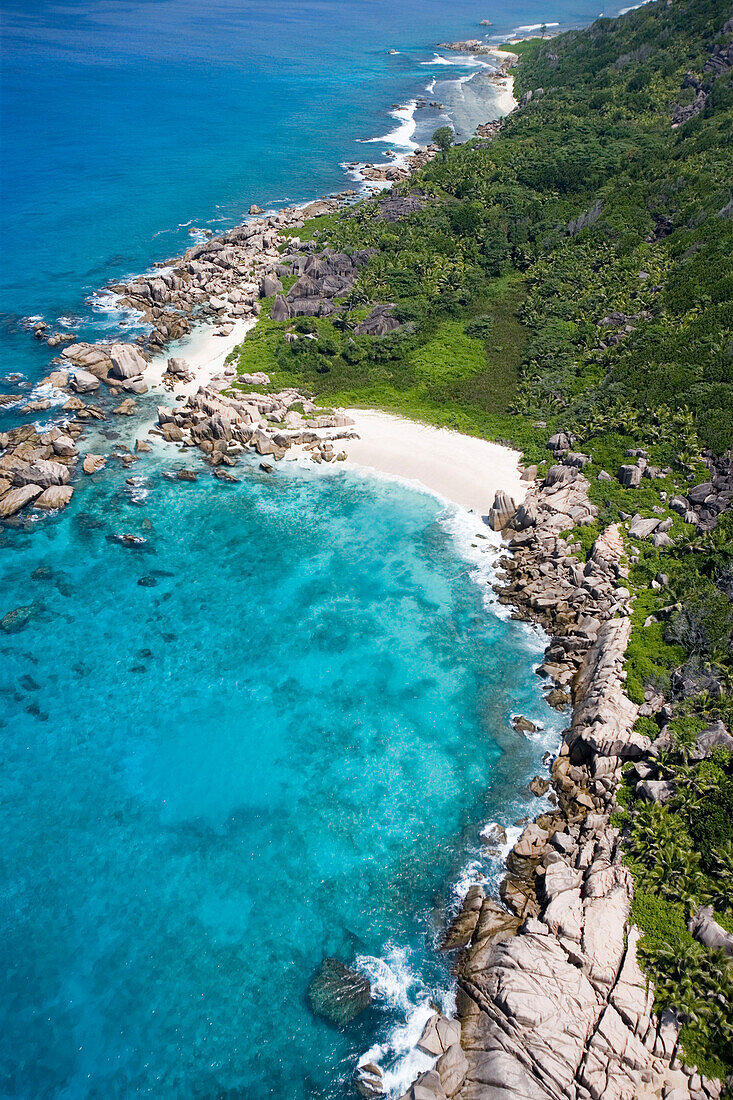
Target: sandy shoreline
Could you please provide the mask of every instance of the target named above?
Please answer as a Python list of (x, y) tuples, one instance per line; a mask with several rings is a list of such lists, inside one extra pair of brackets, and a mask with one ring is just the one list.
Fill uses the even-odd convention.
[[(341, 410), (354, 421), (355, 438), (340, 438), (334, 441), (335, 450), (346, 452), (349, 464), (369, 472), (391, 476), (409, 482), (480, 516), (486, 516), (498, 489), (506, 491), (518, 505), (527, 493), (528, 483), (521, 480), (520, 452), (499, 444), (443, 428), (438, 428), (401, 416), (373, 409), (348, 408)], [(184, 358), (192, 370), (193, 380), (175, 385), (175, 397), (193, 395), (202, 387), (222, 388), (225, 360), (255, 324), (254, 320), (238, 321), (229, 336), (216, 335), (218, 326), (202, 326), (154, 358), (145, 377), (153, 392), (160, 392), (162, 403), (170, 403), (171, 394), (161, 382), (169, 354)], [(302, 459), (308, 454), (295, 445), (287, 457)], [(326, 429), (318, 433), (326, 440), (332, 433)]]
[(339, 441), (339, 447), (347, 452), (350, 462), (362, 468), (417, 482), (432, 492), (478, 515), (487, 515), (497, 489), (504, 489), (518, 504), (523, 500), (529, 483), (521, 481), (519, 467), (520, 453), (495, 443), (450, 430), (431, 426), (377, 410), (347, 409), (346, 413), (354, 419), (358, 438)]

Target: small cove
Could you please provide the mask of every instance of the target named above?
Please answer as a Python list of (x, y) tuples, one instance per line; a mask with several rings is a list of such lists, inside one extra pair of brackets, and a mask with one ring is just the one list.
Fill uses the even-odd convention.
[[(1, 552), (7, 606), (34, 604), (34, 614), (21, 633), (3, 637), (4, 793), (2, 863), (7, 900), (1, 963), (9, 978), (2, 1064), (16, 1067), (5, 1089), (14, 1096), (179, 1095), (338, 1096), (360, 1053), (392, 1036), (420, 1005), (451, 993), (446, 963), (432, 950), (455, 885), (479, 853), (479, 823), (499, 819), (509, 826), (528, 804), (523, 784), (540, 766), (543, 742), (530, 743), (510, 729), (509, 714), (520, 710), (558, 728), (531, 670), (541, 644), (526, 626), (486, 613), (476, 562), (460, 556), (443, 506), (429, 495), (352, 472), (316, 477), (294, 469), (270, 479), (252, 468), (236, 486), (205, 479), (183, 486), (165, 481), (155, 454), (135, 472), (148, 480), (132, 494), (114, 468), (76, 497), (63, 516), (30, 535), (9, 531)], [(311, 1014), (305, 996), (309, 979), (327, 953), (388, 973), (382, 998), (342, 1034)], [(148, 538), (143, 550), (127, 550), (107, 538), (123, 529)]]

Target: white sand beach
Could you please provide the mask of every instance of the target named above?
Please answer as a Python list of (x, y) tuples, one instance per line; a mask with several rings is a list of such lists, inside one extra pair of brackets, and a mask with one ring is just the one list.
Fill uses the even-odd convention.
[(469, 510), (485, 516), (492, 503), (497, 489), (503, 489), (511, 495), (517, 504), (524, 498), (530, 483), (521, 481), (519, 467), (520, 453), (504, 446), (449, 430), (433, 427), (398, 416), (373, 410), (347, 409), (346, 413), (354, 419), (358, 439), (337, 441), (334, 446), (347, 452), (351, 463), (383, 473), (418, 482), (431, 491)]
[[(437, 428), (399, 416), (375, 410), (350, 408), (343, 411), (354, 420), (358, 438), (334, 440), (334, 449), (347, 451), (349, 463), (365, 469), (411, 481), (467, 510), (486, 516), (497, 489), (503, 489), (519, 503), (527, 493), (528, 483), (521, 481), (519, 467), (520, 453), (504, 446), (447, 429)], [(227, 337), (216, 335), (218, 326), (204, 325), (153, 359), (146, 374), (146, 383), (161, 393), (162, 403), (171, 404), (171, 395), (161, 382), (169, 355), (185, 358), (194, 376), (190, 382), (177, 384), (174, 391), (176, 397), (190, 395), (222, 375), (225, 358), (241, 342), (255, 321), (238, 321)], [(302, 460), (304, 452), (296, 445), (288, 455), (289, 460)], [(333, 433), (325, 429), (321, 434), (326, 438)]]
[(217, 335), (221, 325), (206, 324), (195, 327), (191, 333), (167, 347), (153, 358), (145, 374), (145, 381), (150, 388), (162, 387), (162, 377), (166, 370), (168, 357), (178, 357), (185, 359), (191, 369), (193, 380), (187, 383), (177, 383), (174, 394), (187, 396), (197, 392), (200, 386), (207, 386), (215, 376), (222, 374), (226, 357), (242, 342), (246, 334), (256, 323), (256, 318), (234, 321), (231, 333), (227, 336)]

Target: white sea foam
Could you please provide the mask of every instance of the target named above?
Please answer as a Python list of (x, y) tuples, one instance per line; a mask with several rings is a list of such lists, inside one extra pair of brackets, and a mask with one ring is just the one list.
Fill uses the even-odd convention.
[(440, 65), (451, 66), (459, 62), (443, 57), (442, 55), (434, 54), (432, 59), (421, 62), (420, 64), (424, 66)]
[(520, 34), (527, 34), (537, 30), (541, 30), (544, 25), (545, 28), (558, 27), (560, 22), (547, 22), (545, 23), (540, 23), (528, 25), (523, 25), (518, 27), (512, 32), (512, 36)]
[(640, 0), (640, 2), (624, 8), (620, 9), (617, 14), (620, 16), (624, 15), (631, 11), (639, 8), (652, 1), (650, 0)]
[(149, 483), (147, 477), (137, 476), (128, 479), (126, 484), (125, 493), (133, 504), (142, 504), (148, 499), (150, 491), (148, 487)]
[(435, 1010), (434, 1005), (436, 1001), (445, 1013), (454, 1011), (454, 994), (452, 982), (442, 990), (430, 990), (410, 967), (409, 949), (389, 944), (383, 958), (371, 956), (359, 956), (356, 960), (356, 967), (368, 977), (376, 1001), (392, 1012), (397, 1012), (403, 1020), (391, 1030), (385, 1041), (373, 1046), (360, 1057), (359, 1065), (375, 1061), (383, 1071), (383, 1082), (387, 1096), (392, 1098), (401, 1096), (418, 1075), (431, 1067), (436, 1059), (418, 1050), (416, 1046), (426, 1022)]
[(412, 100), (403, 107), (397, 108), (390, 112), (391, 116), (399, 122), (398, 127), (385, 135), (366, 139), (360, 139), (360, 143), (364, 144), (373, 143), (383, 143), (400, 147), (412, 151), (418, 147), (412, 139), (416, 126), (414, 115), (416, 107), (416, 101)]

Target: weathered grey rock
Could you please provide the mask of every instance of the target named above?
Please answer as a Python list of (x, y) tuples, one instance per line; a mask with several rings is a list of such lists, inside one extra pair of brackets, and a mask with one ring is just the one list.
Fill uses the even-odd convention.
[(73, 495), (74, 489), (69, 485), (52, 485), (47, 488), (38, 496), (34, 502), (34, 507), (43, 510), (54, 510), (61, 509), (67, 506)]
[(124, 380), (132, 379), (142, 375), (146, 369), (147, 363), (138, 347), (130, 344), (119, 343), (111, 346), (109, 350), (111, 365), (109, 372), (109, 377)]
[(582, 468), (591, 463), (591, 456), (577, 452), (568, 452), (564, 457), (563, 461), (566, 465), (582, 469)]
[(133, 416), (137, 409), (137, 405), (133, 398), (127, 398), (121, 402), (121, 404), (113, 409), (113, 414), (123, 416)]
[(172, 375), (177, 376), (181, 376), (190, 373), (190, 367), (186, 360), (180, 357), (170, 357), (167, 361), (167, 372)]
[(281, 281), (275, 274), (266, 274), (262, 279), (260, 285), (260, 293), (261, 297), (269, 297), (274, 295), (283, 293), (283, 286)]
[(0, 518), (7, 518), (17, 514), (20, 510), (40, 496), (43, 490), (39, 484), (25, 484), (20, 487), (10, 489), (0, 499)]
[(468, 1066), (468, 1062), (459, 1042), (454, 1042), (437, 1060), (435, 1069), (439, 1076), (446, 1097), (451, 1098), (457, 1093), (464, 1081)]
[(70, 345), (61, 352), (62, 357), (73, 363), (77, 368), (81, 368), (97, 377), (105, 377), (111, 364), (107, 349), (97, 345), (82, 342)]
[(571, 445), (571, 438), (565, 432), (559, 432), (549, 438), (546, 447), (554, 452), (563, 452), (568, 451)]
[(712, 906), (706, 906), (699, 909), (689, 922), (689, 930), (696, 939), (707, 947), (723, 951), (729, 956), (733, 957), (733, 934), (729, 933), (718, 923), (714, 919)]
[(335, 958), (326, 957), (317, 973), (309, 985), (308, 996), (313, 1011), (340, 1026), (347, 1024), (368, 1007), (371, 1001), (371, 989), (365, 976), (345, 965)]
[(658, 527), (660, 523), (660, 519), (655, 517), (649, 518), (645, 518), (635, 515), (631, 523), (629, 529), (629, 533), (630, 537), (641, 539), (649, 537)]
[(400, 1100), (447, 1100), (440, 1076), (435, 1069), (421, 1075), (410, 1087)]
[(647, 978), (640, 969), (637, 956), (637, 949), (641, 934), (638, 928), (632, 927), (628, 930), (626, 950), (616, 983), (609, 999), (629, 1028), (637, 1035), (645, 1036), (653, 1008), (653, 989)]
[(663, 803), (667, 801), (674, 795), (676, 788), (674, 782), (666, 780), (644, 780), (636, 784), (636, 792), (637, 796), (657, 803)]
[(71, 468), (61, 463), (45, 459), (38, 459), (30, 463), (17, 463), (13, 472), (13, 480), (17, 486), (30, 485), (39, 485), (43, 488), (53, 485), (63, 485), (69, 481), (71, 474)]
[(643, 471), (638, 465), (627, 465), (620, 466), (618, 473), (618, 479), (623, 486), (627, 487), (637, 487), (640, 485)]
[(513, 516), (516, 510), (516, 506), (512, 497), (503, 490), (499, 489), (496, 492), (493, 504), (488, 513), (489, 524), (494, 531), (501, 531), (506, 528)]
[(53, 440), (52, 445), (54, 453), (61, 457), (71, 457), (76, 456), (78, 452), (75, 444), (71, 437), (65, 434), (60, 434)]
[(545, 850), (549, 836), (549, 832), (541, 827), (535, 822), (531, 822), (524, 830), (512, 851), (517, 855), (524, 858), (539, 858)]
[(496, 847), (506, 844), (507, 840), (507, 836), (506, 829), (497, 823), (492, 823), (481, 829), (481, 839), (484, 844), (490, 847)]
[(100, 382), (98, 378), (93, 374), (81, 368), (77, 367), (70, 372), (69, 383), (71, 389), (78, 393), (86, 393), (93, 392), (99, 388)]
[(239, 381), (246, 385), (262, 386), (266, 386), (270, 384), (270, 377), (264, 372), (257, 372), (250, 374), (243, 374), (239, 377)]
[(475, 930), (484, 898), (483, 888), (479, 884), (474, 884), (469, 887), (460, 909), (445, 932), (441, 945), (441, 950), (453, 950), (468, 944)]
[(356, 326), (355, 332), (360, 335), (384, 336), (400, 327), (400, 321), (390, 313), (391, 306), (375, 306), (366, 319)]
[(106, 456), (98, 454), (89, 453), (84, 457), (82, 466), (85, 474), (90, 475), (100, 471), (106, 464), (107, 460)]
[(281, 322), (290, 319), (293, 315), (292, 309), (285, 297), (281, 295), (277, 295), (270, 311), (270, 316), (273, 321)]
[(512, 520), (512, 527), (518, 531), (523, 531), (536, 526), (538, 517), (536, 507), (530, 502), (522, 502), (519, 506)]
[(694, 505), (700, 505), (712, 494), (714, 490), (712, 482), (708, 481), (695, 486), (687, 492), (688, 500)]
[(461, 1028), (459, 1021), (450, 1019), (436, 1012), (426, 1023), (421, 1036), (417, 1043), (417, 1047), (425, 1053), (436, 1056), (444, 1053), (451, 1046), (460, 1041)]
[(380, 1067), (374, 1063), (366, 1063), (357, 1067), (354, 1077), (354, 1085), (358, 1094), (367, 1100), (384, 1095), (385, 1091), (383, 1073)]
[(709, 757), (714, 748), (724, 748), (733, 753), (733, 739), (721, 720), (715, 720), (697, 735), (695, 748), (691, 754), (692, 759), (699, 760)]

